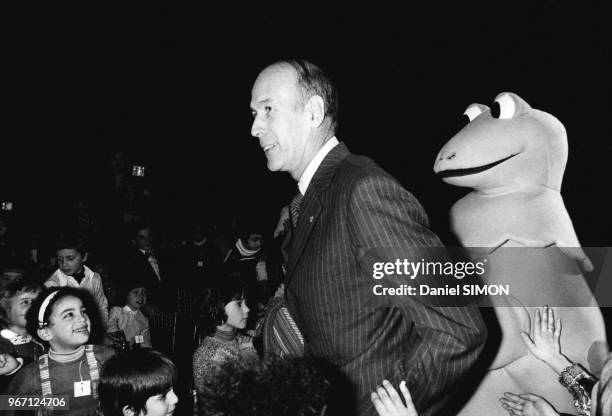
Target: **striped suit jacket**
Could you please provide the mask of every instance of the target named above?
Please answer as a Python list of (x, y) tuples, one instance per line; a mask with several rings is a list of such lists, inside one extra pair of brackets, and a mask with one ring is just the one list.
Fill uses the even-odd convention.
[(453, 389), (478, 358), (486, 337), (485, 327), (477, 307), (432, 306), (427, 297), (411, 296), (395, 296), (388, 305), (376, 305), (371, 292), (376, 281), (372, 278), (372, 261), (395, 262), (396, 258), (409, 258), (415, 261), (432, 257), (430, 247), (442, 247), (442, 243), (428, 227), (428, 220), (420, 203), (393, 178), (368, 158), (352, 155), (344, 144), (340, 143), (326, 156), (312, 179), (301, 204), (299, 219), (290, 250), (287, 267), (286, 300), (289, 309), (304, 337), (305, 353), (318, 357), (328, 368), (338, 404), (336, 411), (346, 414), (377, 415), (370, 401), (370, 394), (385, 378), (397, 386), (402, 379), (406, 381), (421, 416), (433, 415), (441, 408)]

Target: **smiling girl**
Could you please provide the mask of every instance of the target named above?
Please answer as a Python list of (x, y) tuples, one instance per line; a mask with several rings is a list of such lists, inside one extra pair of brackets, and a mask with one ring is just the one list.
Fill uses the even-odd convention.
[[(29, 310), (27, 316), (27, 324), (30, 331), (41, 341), (49, 346), (49, 352), (22, 369), (12, 381), (8, 388), (8, 394), (53, 397), (64, 395), (69, 397), (69, 411), (61, 414), (86, 416), (98, 414), (97, 386), (101, 364), (113, 354), (114, 350), (106, 347), (87, 344), (90, 336), (91, 323), (84, 304), (89, 304), (86, 294), (80, 289), (64, 287), (48, 289), (41, 294)], [(47, 414), (54, 414), (53, 409), (48, 409)]]

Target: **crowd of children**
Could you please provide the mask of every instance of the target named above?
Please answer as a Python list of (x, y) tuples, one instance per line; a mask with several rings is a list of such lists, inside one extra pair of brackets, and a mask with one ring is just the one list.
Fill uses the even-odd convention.
[[(53, 250), (37, 251), (37, 261), (15, 261), (29, 256), (18, 256), (19, 249), (9, 252), (0, 265), (0, 393), (12, 395), (65, 396), (70, 398), (69, 409), (48, 407), (36, 414), (134, 414), (171, 414), (176, 408), (182, 415), (194, 412), (192, 391), (203, 394), (202, 386), (227, 362), (259, 359), (262, 355), (260, 337), (264, 308), (282, 281), (279, 264), (274, 264), (264, 247), (264, 233), (249, 223), (237, 236), (233, 244), (223, 244), (202, 225), (194, 226), (185, 241), (172, 252), (155, 243), (152, 225), (140, 222), (131, 226), (117, 246), (117, 260), (112, 260), (93, 249), (87, 236), (70, 228), (53, 239)], [(166, 351), (178, 365), (182, 375), (178, 385), (175, 364), (158, 353), (140, 356), (161, 347), (167, 340), (155, 332), (151, 323), (164, 314), (178, 314), (182, 310), (192, 314), (180, 315), (179, 322), (192, 320), (194, 327), (173, 336), (192, 339), (191, 348)], [(152, 381), (141, 395), (126, 381), (131, 377), (156, 377), (143, 371), (151, 365), (165, 374), (165, 382)], [(110, 394), (119, 395), (105, 405), (103, 399)], [(188, 300), (180, 296), (181, 290), (191, 295)], [(179, 367), (187, 356), (190, 365)], [(114, 380), (105, 384), (104, 373)], [(156, 396), (155, 405), (147, 400)]]

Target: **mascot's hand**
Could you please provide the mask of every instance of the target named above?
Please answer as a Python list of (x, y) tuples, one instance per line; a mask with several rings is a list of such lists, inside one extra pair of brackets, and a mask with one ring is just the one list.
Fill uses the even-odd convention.
[(593, 271), (594, 267), (592, 263), (585, 253), (581, 247), (565, 247), (559, 246), (559, 249), (568, 257), (575, 260), (578, 264), (582, 272), (589, 272)]

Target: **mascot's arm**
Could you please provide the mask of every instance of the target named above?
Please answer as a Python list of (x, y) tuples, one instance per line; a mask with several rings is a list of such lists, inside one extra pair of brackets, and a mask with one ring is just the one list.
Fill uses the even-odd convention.
[(542, 212), (546, 212), (544, 223), (544, 234), (550, 236), (551, 244), (558, 246), (561, 251), (567, 256), (576, 261), (583, 272), (589, 272), (593, 270), (593, 265), (581, 247), (571, 221), (560, 194), (555, 192), (552, 196), (549, 194), (544, 194), (537, 202), (541, 207)]

